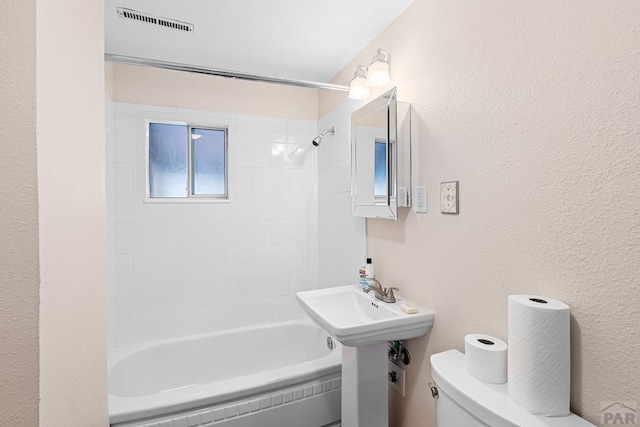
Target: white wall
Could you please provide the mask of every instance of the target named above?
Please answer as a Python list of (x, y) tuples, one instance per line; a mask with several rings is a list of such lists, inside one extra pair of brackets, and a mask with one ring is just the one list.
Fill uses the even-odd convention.
[[(35, 59), (37, 70), (37, 123), (32, 123), (37, 129), (40, 284), (39, 350), (40, 354), (40, 403), (39, 426), (104, 426), (108, 424), (106, 363), (106, 248), (105, 192), (104, 25), (104, 2), (85, 2), (74, 0), (37, 3), (37, 54)], [(72, 18), (74, 25), (62, 25)]]
[[(347, 84), (357, 64), (367, 64), (378, 46), (392, 54), (392, 84), (398, 86), (399, 99), (413, 104), (415, 184), (426, 184), (429, 191), (429, 212), (423, 215), (407, 214), (397, 222), (377, 220), (367, 222), (368, 249), (376, 262), (376, 274), (384, 281), (393, 281), (405, 296), (437, 312), (431, 338), (411, 340), (412, 364), (408, 367), (407, 394), (403, 399), (392, 393), (392, 426), (435, 425), (434, 402), (426, 388), (430, 378), (429, 355), (451, 348), (463, 349), (463, 335), (479, 331), (507, 339), (507, 295), (528, 292), (557, 298), (572, 306), (572, 409), (598, 423), (602, 401), (640, 401), (640, 309), (640, 197), (640, 102), (640, 31), (640, 8), (637, 0), (608, 1), (445, 1), (417, 0), (335, 78), (336, 83)], [(460, 180), (460, 215), (444, 215), (439, 212), (439, 183), (451, 180)], [(320, 111), (330, 111), (342, 101), (322, 92)]]
[[(119, 346), (222, 329), (304, 317), (295, 300), (295, 292), (317, 287), (317, 191), (316, 174), (317, 152), (310, 143), (316, 133), (316, 121), (242, 115), (130, 104), (115, 102), (114, 107), (113, 150), (108, 163), (113, 169), (113, 180), (107, 183), (113, 210), (110, 222), (114, 234), (113, 251), (114, 273), (111, 317), (113, 345)], [(229, 203), (145, 203), (145, 123), (145, 119), (183, 120), (204, 125), (227, 126), (229, 130)]]
[(351, 113), (364, 104), (360, 101), (349, 100), (343, 103), (320, 119), (318, 123), (318, 133), (328, 128), (335, 127), (335, 135), (326, 134), (318, 148), (318, 186), (319, 274), (319, 288), (357, 284), (359, 279), (358, 274), (362, 256), (366, 256), (366, 231), (364, 218), (353, 218), (351, 211), (351, 176), (350, 153)]

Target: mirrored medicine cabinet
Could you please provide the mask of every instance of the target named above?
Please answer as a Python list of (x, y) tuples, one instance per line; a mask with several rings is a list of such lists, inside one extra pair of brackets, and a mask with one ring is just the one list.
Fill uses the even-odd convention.
[(395, 87), (352, 113), (351, 122), (351, 161), (352, 213), (356, 217), (398, 219), (398, 207), (410, 207), (411, 183), (411, 137), (410, 104), (397, 101), (397, 91)]

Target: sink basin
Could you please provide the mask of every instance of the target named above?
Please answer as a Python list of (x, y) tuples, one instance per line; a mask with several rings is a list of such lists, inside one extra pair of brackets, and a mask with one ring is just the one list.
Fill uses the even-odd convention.
[(298, 302), (305, 311), (316, 323), (346, 346), (357, 347), (373, 343), (414, 338), (425, 335), (433, 324), (434, 315), (432, 311), (420, 309), (414, 314), (408, 314), (401, 310), (400, 304), (415, 305), (397, 296), (397, 303), (386, 303), (376, 299), (373, 292), (364, 293), (358, 285), (299, 292), (296, 294)]

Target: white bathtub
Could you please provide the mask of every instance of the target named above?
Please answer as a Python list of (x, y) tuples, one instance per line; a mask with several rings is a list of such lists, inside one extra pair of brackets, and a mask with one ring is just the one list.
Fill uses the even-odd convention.
[(327, 344), (328, 334), (307, 319), (225, 331), (116, 349), (109, 362), (109, 404), (110, 422), (112, 426), (179, 427), (209, 426), (240, 427), (318, 427), (332, 423), (340, 419), (341, 365), (341, 346), (334, 338), (332, 351)]

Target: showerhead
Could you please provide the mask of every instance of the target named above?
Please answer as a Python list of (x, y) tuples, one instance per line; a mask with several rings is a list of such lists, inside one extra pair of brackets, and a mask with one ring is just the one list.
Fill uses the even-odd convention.
[(316, 137), (312, 140), (312, 144), (317, 147), (318, 146), (319, 146), (321, 142), (323, 137), (328, 133), (334, 134), (335, 132), (335, 127), (332, 127), (332, 128), (324, 130)]

